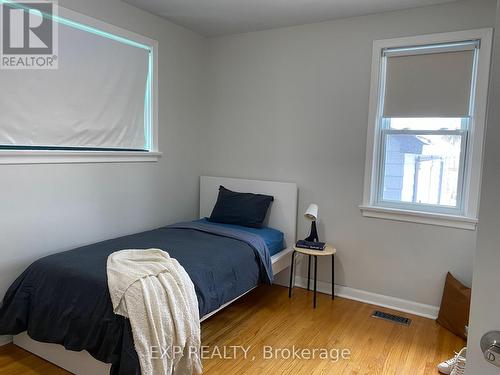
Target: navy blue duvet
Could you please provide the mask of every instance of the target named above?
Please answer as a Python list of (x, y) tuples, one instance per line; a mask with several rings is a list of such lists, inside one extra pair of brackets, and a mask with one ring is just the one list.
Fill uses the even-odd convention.
[(49, 256), (38, 260), (28, 267), (11, 286), (7, 292), (0, 310), (0, 335), (17, 334), (27, 330), (30, 337), (38, 341), (61, 344), (67, 349), (77, 351), (86, 350), (94, 357), (103, 362), (112, 363), (111, 374), (130, 375), (140, 375), (139, 362), (134, 348), (130, 324), (127, 319), (114, 314), (107, 286), (106, 263), (108, 255), (122, 249), (136, 249), (159, 248), (165, 250), (183, 266), (194, 283), (199, 303), (200, 316), (203, 316), (254, 287), (267, 279), (262, 263), (255, 248), (241, 240), (194, 229), (167, 227), (110, 240)]

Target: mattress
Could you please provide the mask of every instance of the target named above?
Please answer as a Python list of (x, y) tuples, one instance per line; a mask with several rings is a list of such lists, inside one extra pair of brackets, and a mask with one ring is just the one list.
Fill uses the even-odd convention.
[(196, 221), (203, 223), (211, 224), (243, 231), (257, 235), (264, 239), (266, 245), (268, 249), (270, 255), (272, 256), (283, 250), (285, 248), (284, 243), (284, 236), (283, 232), (273, 228), (265, 227), (258, 228), (239, 226), (241, 225), (225, 224), (209, 222), (206, 218)]

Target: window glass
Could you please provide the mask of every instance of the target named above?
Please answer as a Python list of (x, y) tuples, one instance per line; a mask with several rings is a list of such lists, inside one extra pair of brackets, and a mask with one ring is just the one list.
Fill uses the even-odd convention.
[(413, 204), (432, 205), (456, 208), (458, 203), (460, 168), (461, 164), (462, 135), (398, 134), (387, 134), (385, 138), (385, 150), (382, 180), (382, 200), (390, 202), (404, 202)]

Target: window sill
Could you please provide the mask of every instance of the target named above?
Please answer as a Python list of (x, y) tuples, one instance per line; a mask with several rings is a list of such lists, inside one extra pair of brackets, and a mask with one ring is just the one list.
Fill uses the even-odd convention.
[(51, 164), (74, 163), (115, 163), (138, 162), (154, 162), (158, 161), (162, 154), (159, 152), (144, 152), (122, 151), (56, 151), (8, 150), (0, 150), (0, 164)]
[(400, 221), (433, 225), (469, 230), (476, 230), (478, 219), (462, 216), (450, 215), (415, 211), (373, 206), (362, 205), (358, 207), (361, 209), (363, 216), (368, 217)]

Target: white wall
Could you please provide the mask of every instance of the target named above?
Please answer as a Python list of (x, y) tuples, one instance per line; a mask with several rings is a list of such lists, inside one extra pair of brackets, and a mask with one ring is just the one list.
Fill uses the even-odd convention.
[(159, 52), (160, 151), (165, 152), (159, 163), (121, 164), (12, 165), (0, 165), (0, 295), (3, 299), (4, 293), (13, 280), (34, 260), (48, 254), (68, 249), (73, 247), (165, 225), (171, 222), (195, 217), (198, 211), (198, 178), (200, 174), (199, 133), (204, 117), (204, 60), (206, 56), (206, 40), (195, 34), (117, 0), (61, 0), (60, 5), (158, 40)]
[[(500, 38), (497, 32), (495, 40), (489, 100), (489, 112), (486, 136), (485, 161), (480, 211), (479, 215), (480, 225), (478, 233), (476, 256), (475, 257), (471, 314), (468, 341), (467, 366), (467, 375), (492, 375), (500, 373), (500, 369), (489, 364), (485, 361), (479, 346), (482, 335), (492, 330), (500, 331), (500, 295), (499, 291), (500, 279), (499, 267), (500, 263), (500, 171), (500, 149), (498, 145), (500, 138), (500, 109), (498, 105), (500, 98)], [(497, 30), (500, 28), (500, 0), (497, 7), (496, 25)]]
[[(476, 0), (327, 22), (217, 38), (209, 41), (209, 72), (210, 114), (204, 142), (203, 174), (291, 181), (299, 184), (298, 237), (305, 237), (308, 225), (301, 215), (311, 201), (320, 205), (320, 237), (334, 243), (338, 250), (336, 284), (432, 305), (439, 305), (446, 271), (450, 270), (461, 280), (470, 285), (476, 232), (367, 218), (363, 218), (358, 208), (362, 200), (372, 44), (372, 40), (413, 35), (493, 26), (495, 21), (495, 0)], [(320, 264), (319, 277), (321, 281), (330, 282), (329, 260)]]

